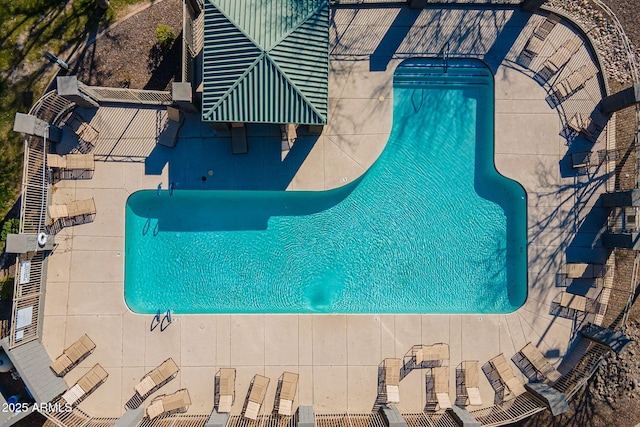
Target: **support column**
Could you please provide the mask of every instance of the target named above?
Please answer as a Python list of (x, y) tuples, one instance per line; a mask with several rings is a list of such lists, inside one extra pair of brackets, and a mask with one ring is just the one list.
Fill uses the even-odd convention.
[(533, 13), (535, 12), (544, 4), (546, 0), (524, 0), (521, 4), (521, 9), (524, 11)]
[(640, 84), (634, 84), (634, 85), (602, 99), (600, 103), (600, 108), (603, 113), (608, 114), (615, 112), (638, 103), (640, 102)]
[(298, 406), (298, 416), (297, 427), (316, 427), (315, 416), (314, 411), (312, 406)]
[(602, 194), (601, 198), (602, 202), (602, 206), (607, 208), (618, 207), (635, 207), (640, 206), (640, 189), (632, 189), (632, 190), (612, 192), (613, 193), (606, 193)]
[(412, 9), (423, 9), (426, 7), (427, 1), (428, 0), (409, 0), (409, 7)]
[(191, 83), (187, 82), (172, 82), (172, 98), (174, 105), (183, 111), (192, 113), (196, 113), (198, 111), (196, 106), (193, 104), (192, 89)]
[(80, 91), (80, 83), (76, 76), (60, 76), (56, 78), (57, 90), (57, 94), (76, 104), (78, 107), (93, 108), (98, 108), (99, 104), (89, 96)]

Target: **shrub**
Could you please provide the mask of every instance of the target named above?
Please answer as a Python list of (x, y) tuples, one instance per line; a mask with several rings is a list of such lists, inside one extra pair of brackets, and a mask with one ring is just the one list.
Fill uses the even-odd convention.
[(14, 277), (10, 276), (0, 279), (0, 300), (10, 300), (13, 298), (14, 284)]
[(5, 221), (2, 227), (2, 230), (0, 234), (0, 242), (5, 242), (8, 234), (17, 234), (19, 231), (19, 219), (13, 218), (15, 219), (9, 219)]
[(156, 31), (157, 43), (162, 49), (166, 49), (170, 47), (176, 38), (174, 31), (168, 26), (163, 24), (157, 26)]

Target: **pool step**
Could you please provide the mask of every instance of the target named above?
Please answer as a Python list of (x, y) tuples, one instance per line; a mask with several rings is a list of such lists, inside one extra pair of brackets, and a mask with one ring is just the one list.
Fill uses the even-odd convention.
[(491, 84), (493, 80), (493, 76), (490, 70), (484, 63), (479, 60), (471, 58), (452, 58), (448, 60), (446, 68), (442, 58), (415, 58), (403, 62), (396, 70), (394, 74), (394, 87), (412, 87), (424, 85), (440, 85), (445, 84), (449, 86), (454, 85), (470, 86)]

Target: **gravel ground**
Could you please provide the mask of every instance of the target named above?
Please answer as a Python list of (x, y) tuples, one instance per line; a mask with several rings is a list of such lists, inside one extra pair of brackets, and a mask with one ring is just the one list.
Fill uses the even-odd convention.
[[(86, 84), (100, 86), (161, 90), (169, 89), (173, 80), (180, 80), (181, 52), (182, 4), (180, 0), (162, 0), (113, 27), (97, 38), (96, 42), (86, 47), (75, 60), (70, 63), (71, 73), (77, 75), (79, 80)], [(178, 37), (170, 48), (164, 51), (157, 47), (155, 29), (160, 24), (169, 25)]]
[(616, 15), (620, 21), (627, 35), (637, 48), (640, 46), (640, 2), (637, 0), (604, 0), (605, 4), (607, 4)]

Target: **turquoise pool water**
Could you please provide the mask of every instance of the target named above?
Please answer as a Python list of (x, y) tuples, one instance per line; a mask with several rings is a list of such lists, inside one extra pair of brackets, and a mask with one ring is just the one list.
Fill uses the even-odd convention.
[(393, 125), (388, 143), (379, 159), (360, 179), (341, 188), (323, 192), (229, 191), (175, 191), (173, 196), (151, 190), (132, 193), (126, 205), (125, 298), (129, 307), (140, 314), (169, 309), (177, 313), (500, 313), (513, 311), (525, 302), (527, 285), (526, 230), (526, 194), (520, 185), (498, 174), (494, 168), (493, 77), (482, 62), (474, 60), (452, 60), (445, 75), (441, 61), (407, 60), (395, 71)]

